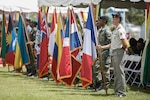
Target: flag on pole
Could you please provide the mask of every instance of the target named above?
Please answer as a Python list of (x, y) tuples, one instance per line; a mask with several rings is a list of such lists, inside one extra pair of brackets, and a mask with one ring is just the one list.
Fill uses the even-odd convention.
[(141, 82), (145, 85), (149, 83), (150, 81), (150, 66), (149, 68), (150, 62), (150, 52), (149, 54), (150, 48), (150, 3), (147, 3), (147, 12), (146, 27), (146, 34), (147, 38), (146, 36), (146, 42), (142, 56), (141, 67)]
[(83, 26), (84, 22), (84, 16), (82, 11), (78, 12), (80, 13), (77, 13), (79, 20), (80, 23), (82, 27), (83, 30), (84, 26), (84, 24)]
[(75, 17), (73, 11), (74, 10), (70, 10), (70, 15), (69, 13), (70, 17), (71, 26), (70, 29), (71, 29), (70, 32), (71, 30), (70, 35), (70, 45), (71, 59), (72, 73), (71, 77), (66, 78), (62, 79), (65, 84), (69, 86), (73, 86), (72, 85), (77, 75), (81, 69), (81, 56), (79, 50), (80, 52), (81, 42), (81, 36), (79, 34), (75, 19)]
[(23, 23), (23, 19), (21, 15), (20, 14), (18, 25), (18, 36), (16, 44), (15, 59), (14, 65), (15, 69), (21, 68), (22, 66), (30, 63), (29, 57), (26, 44), (25, 33)]
[(2, 42), (1, 51), (1, 55), (2, 59), (5, 59), (6, 55), (6, 20), (5, 11), (3, 11), (3, 16), (2, 14), (3, 18), (2, 16), (3, 20), (2, 18)]
[[(60, 62), (59, 73), (60, 77), (59, 75), (59, 80), (60, 80), (64, 81), (62, 79), (71, 77), (72, 72), (71, 61), (71, 56), (70, 52), (71, 54), (70, 49), (70, 20), (69, 16), (70, 18), (69, 14), (70, 15), (68, 11), (68, 17), (66, 25), (66, 29), (65, 36), (63, 40), (62, 54)], [(69, 9), (68, 10), (69, 12)]]
[(37, 56), (36, 67), (37, 73), (39, 70), (39, 60), (40, 50), (41, 36), (41, 32), (40, 23), (42, 22), (41, 15), (41, 8), (39, 8), (38, 15), (38, 25), (36, 34), (35, 45), (36, 54)]
[(92, 66), (97, 57), (96, 50), (95, 46), (97, 45), (97, 40), (96, 36), (95, 27), (93, 16), (92, 9), (90, 5), (88, 15), (86, 26), (86, 27), (84, 35), (83, 50), (82, 63), (81, 76), (82, 82), (82, 86), (85, 87), (91, 84), (92, 82)]
[(55, 7), (52, 17), (51, 30), (49, 38), (49, 42), (48, 49), (51, 56), (53, 56), (54, 47), (55, 43), (55, 37), (57, 29), (57, 20), (56, 9)]
[(61, 20), (60, 18), (60, 14), (58, 17), (58, 28), (57, 25), (57, 20), (56, 9), (54, 9), (52, 20), (52, 24), (50, 36), (49, 41), (49, 51), (52, 57), (52, 63), (51, 72), (52, 76), (56, 82), (56, 83), (60, 82), (58, 80), (58, 71), (60, 60), (61, 55), (62, 51), (62, 46), (61, 35), (60, 31), (62, 28)]
[(47, 36), (48, 32), (48, 30), (47, 19), (46, 14), (43, 10), (42, 17), (42, 21), (40, 25), (42, 26), (40, 26), (41, 30), (41, 39), (40, 48), (39, 63), (39, 77), (43, 77), (43, 76), (48, 74), (48, 62), (49, 64), (48, 57), (48, 34)]
[(6, 63), (10, 65), (14, 65), (15, 56), (14, 52), (15, 53), (16, 38), (16, 33), (15, 29), (13, 25), (12, 19), (10, 14), (9, 13), (9, 17), (8, 26), (7, 35), (6, 39), (7, 45), (6, 58), (5, 59)]

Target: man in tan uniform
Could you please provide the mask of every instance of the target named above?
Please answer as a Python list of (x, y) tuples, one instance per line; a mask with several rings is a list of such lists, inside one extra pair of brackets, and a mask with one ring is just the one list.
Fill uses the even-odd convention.
[(121, 24), (122, 17), (121, 17), (120, 13), (114, 13), (116, 14), (112, 14), (113, 19), (113, 23), (115, 26), (115, 28), (111, 36), (111, 44), (106, 45), (104, 46), (100, 46), (99, 49), (102, 49), (111, 48), (112, 52), (112, 61), (114, 69), (114, 93), (118, 95), (119, 97), (126, 96), (126, 84), (125, 79), (124, 66), (123, 66), (121, 61), (124, 53), (124, 49), (125, 51), (127, 47), (126, 38), (126, 33), (124, 28)]

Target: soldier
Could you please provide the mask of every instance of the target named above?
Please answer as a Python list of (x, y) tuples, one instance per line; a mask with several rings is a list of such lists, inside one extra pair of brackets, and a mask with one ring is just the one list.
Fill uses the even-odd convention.
[[(107, 27), (108, 17), (106, 16), (102, 16), (100, 17), (99, 17), (97, 22), (98, 34), (98, 41), (101, 46), (110, 44), (111, 40), (111, 32), (109, 28)], [(105, 79), (102, 79), (102, 72), (101, 67), (103, 66), (100, 66), (100, 62), (99, 58), (98, 58), (93, 67), (93, 79), (95, 80), (93, 80), (95, 87), (96, 85), (96, 90), (98, 91), (102, 89), (104, 89), (104, 82), (103, 80)], [(104, 69), (103, 67), (104, 71), (104, 75), (106, 82), (107, 88), (109, 87), (110, 75), (110, 71), (109, 69), (110, 65), (110, 61), (109, 63), (110, 59), (109, 48), (105, 49), (104, 49), (101, 51), (102, 55), (102, 62)], [(97, 46), (98, 48), (99, 50), (99, 45)], [(99, 53), (98, 56), (100, 56)]]

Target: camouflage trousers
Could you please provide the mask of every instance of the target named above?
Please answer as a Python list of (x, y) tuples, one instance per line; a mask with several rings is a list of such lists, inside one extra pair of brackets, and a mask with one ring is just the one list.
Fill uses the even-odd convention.
[[(99, 57), (95, 62), (92, 68), (92, 74), (93, 80), (93, 84), (99, 83), (103, 83), (102, 72), (101, 67), (103, 66), (100, 66), (100, 62)], [(109, 55), (108, 54), (106, 55), (107, 54), (102, 54), (102, 59), (103, 65), (104, 69), (103, 67), (104, 71), (104, 74), (106, 82), (109, 83), (110, 79), (110, 62), (111, 60)]]

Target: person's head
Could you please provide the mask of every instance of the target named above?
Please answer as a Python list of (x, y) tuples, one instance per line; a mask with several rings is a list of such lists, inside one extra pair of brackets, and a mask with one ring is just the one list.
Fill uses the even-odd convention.
[(129, 41), (130, 45), (130, 47), (137, 46), (137, 40), (135, 38), (131, 38)]
[(34, 27), (36, 27), (37, 23), (36, 21), (30, 21), (29, 25), (33, 28)]
[(113, 14), (112, 13), (113, 23), (115, 25), (116, 25), (120, 23), (121, 23), (122, 18), (120, 13), (118, 12)]
[(108, 17), (106, 16), (101, 16), (98, 18), (97, 25), (98, 27), (102, 27), (106, 25), (108, 21)]
[(25, 21), (26, 26), (30, 24), (30, 19), (26, 18)]
[(82, 21), (84, 29), (85, 27), (86, 29), (86, 21)]
[(137, 49), (139, 50), (143, 50), (144, 48), (144, 44), (145, 46), (144, 41), (144, 39), (140, 38), (139, 39), (137, 42)]

